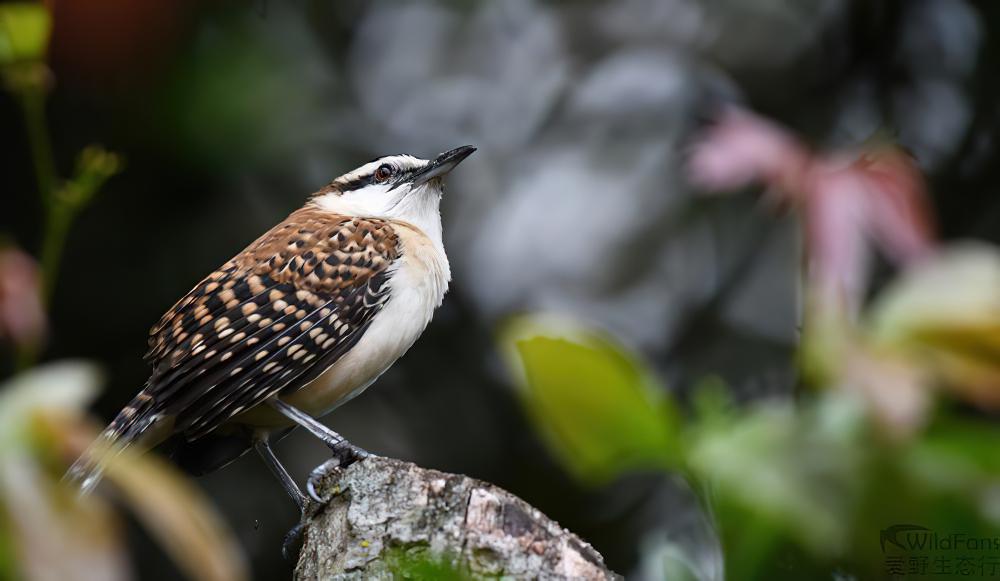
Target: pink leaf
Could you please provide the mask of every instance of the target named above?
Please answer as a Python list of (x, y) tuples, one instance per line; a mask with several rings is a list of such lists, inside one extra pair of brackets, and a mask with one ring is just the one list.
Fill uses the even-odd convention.
[(693, 147), (689, 164), (690, 178), (696, 185), (713, 189), (732, 189), (744, 186), (756, 181), (762, 181), (771, 186), (778, 187), (793, 182), (801, 172), (810, 155), (807, 148), (790, 133), (762, 118), (735, 108), (725, 110), (719, 120)]

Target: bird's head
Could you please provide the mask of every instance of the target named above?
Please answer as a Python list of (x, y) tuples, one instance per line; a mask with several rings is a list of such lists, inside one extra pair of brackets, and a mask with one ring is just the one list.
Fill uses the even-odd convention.
[(422, 159), (407, 155), (395, 155), (378, 158), (335, 179), (314, 198), (314, 202), (322, 208), (344, 215), (403, 220), (421, 226), (424, 221), (438, 218), (438, 210), (445, 176), (477, 149), (471, 146), (463, 146), (443, 153), (431, 160)]

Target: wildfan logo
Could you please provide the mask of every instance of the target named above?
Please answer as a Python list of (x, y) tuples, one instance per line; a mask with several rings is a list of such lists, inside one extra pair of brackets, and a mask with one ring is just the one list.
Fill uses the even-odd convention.
[(1000, 577), (1000, 536), (987, 536), (957, 532), (940, 533), (922, 525), (910, 524), (895, 524), (881, 530), (879, 537), (880, 545), (885, 561), (885, 571), (889, 579), (915, 579), (965, 577), (991, 578)]
[(959, 532), (939, 533), (921, 525), (905, 524), (896, 524), (880, 531), (880, 544), (882, 552), (886, 553), (887, 546), (893, 546), (907, 552), (950, 551), (979, 552), (986, 551), (1000, 551), (1000, 536), (977, 536)]
[(915, 531), (919, 531), (925, 534), (931, 530), (926, 527), (909, 524), (896, 524), (880, 531), (880, 545), (883, 555), (886, 551), (886, 545), (887, 543), (903, 550), (907, 550), (911, 547), (904, 546), (898, 537), (901, 533), (910, 533)]

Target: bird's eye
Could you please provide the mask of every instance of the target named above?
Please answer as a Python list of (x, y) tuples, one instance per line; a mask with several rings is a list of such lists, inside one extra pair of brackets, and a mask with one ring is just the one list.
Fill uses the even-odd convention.
[(395, 169), (392, 165), (388, 164), (383, 164), (377, 168), (374, 175), (375, 181), (379, 183), (383, 183), (389, 180), (395, 173)]

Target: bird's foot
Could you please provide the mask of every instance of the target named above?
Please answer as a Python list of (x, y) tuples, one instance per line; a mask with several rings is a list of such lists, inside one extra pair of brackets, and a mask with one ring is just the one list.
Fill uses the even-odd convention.
[[(314, 469), (310, 474), (306, 482), (306, 492), (313, 501), (321, 505), (328, 503), (331, 497), (322, 497), (317, 491), (320, 482), (329, 475), (332, 471), (341, 469), (370, 456), (369, 452), (348, 442), (344, 441), (339, 444), (331, 447), (336, 464), (329, 462), (324, 463)], [(337, 490), (334, 490), (333, 495), (337, 495)]]
[(345, 468), (356, 461), (364, 459), (371, 455), (369, 452), (344, 440), (340, 443), (330, 448), (334, 458), (338, 460), (340, 467)]
[(284, 559), (288, 561), (297, 560), (302, 544), (305, 527), (304, 521), (300, 521), (285, 534), (282, 544), (282, 555)]
[[(330, 446), (336, 463), (326, 462), (315, 468), (310, 474), (306, 483), (306, 491), (309, 497), (319, 508), (325, 505), (339, 492), (339, 488), (334, 488), (331, 495), (324, 498), (317, 491), (320, 482), (334, 470), (342, 469), (359, 460), (366, 458), (371, 455), (369, 452), (344, 440)], [(310, 509), (303, 503), (301, 503), (302, 520), (286, 533), (282, 545), (282, 555), (287, 560), (296, 559), (301, 549), (302, 539), (305, 528), (306, 516), (314, 513), (314, 509)]]

